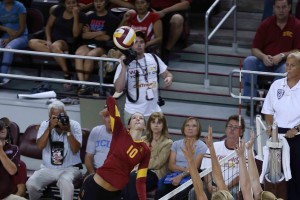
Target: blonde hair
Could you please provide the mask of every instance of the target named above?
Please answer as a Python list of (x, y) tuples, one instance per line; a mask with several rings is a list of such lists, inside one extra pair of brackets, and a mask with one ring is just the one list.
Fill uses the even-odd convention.
[(211, 200), (234, 200), (234, 199), (230, 192), (226, 190), (220, 190), (212, 194)]
[(299, 64), (300, 64), (300, 52), (298, 51), (291, 53), (287, 56), (287, 59), (292, 58), (296, 59)]
[(262, 191), (260, 196), (260, 200), (282, 200), (284, 199), (278, 198), (272, 193), (268, 191)]

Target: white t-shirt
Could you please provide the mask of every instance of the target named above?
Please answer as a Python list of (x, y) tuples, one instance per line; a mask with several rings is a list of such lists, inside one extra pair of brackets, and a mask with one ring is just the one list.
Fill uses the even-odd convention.
[(93, 128), (89, 136), (87, 144), (86, 151), (87, 153), (94, 154), (94, 168), (96, 169), (103, 165), (103, 164), (107, 157), (107, 155), (109, 151), (112, 138), (112, 133), (108, 133), (105, 126), (104, 125), (100, 125)]
[[(237, 155), (229, 160), (223, 165), (221, 165), (221, 169), (225, 183), (226, 183), (227, 186), (233, 179), (239, 175), (239, 161)], [(227, 149), (225, 145), (225, 141), (221, 141), (219, 142), (215, 142), (213, 143), (216, 153), (218, 160), (220, 160), (232, 153), (234, 150)], [(211, 166), (211, 159), (209, 158), (204, 157), (202, 161), (201, 169), (205, 169)], [(210, 151), (208, 149), (206, 153), (210, 155)]]
[(291, 89), (287, 84), (287, 78), (281, 78), (283, 79), (276, 80), (271, 86), (269, 90), (263, 105), (262, 113), (266, 114), (273, 115), (274, 119), (277, 123), (278, 127), (285, 128), (292, 128), (300, 123), (300, 81)]
[[(64, 144), (64, 149), (63, 154), (65, 155), (59, 155), (64, 157), (63, 162), (61, 165), (53, 165), (51, 162), (52, 157), (51, 154), (51, 148), (50, 141), (48, 138), (48, 141), (45, 147), (42, 151), (42, 155), (43, 165), (48, 168), (55, 169), (62, 169), (81, 163), (80, 152), (74, 153), (72, 152), (71, 147), (66, 134), (58, 134), (55, 129), (56, 128), (52, 128), (50, 136), (53, 142), (63, 142)], [(70, 119), (70, 126), (71, 132), (77, 141), (81, 144), (82, 144), (82, 132), (80, 124), (76, 121)], [(49, 120), (45, 121), (43, 121), (40, 126), (37, 135), (37, 140), (43, 135), (45, 131), (49, 126)]]
[[(144, 114), (144, 116), (150, 116), (154, 112), (161, 112), (161, 108), (157, 105), (158, 97), (158, 92), (157, 69), (157, 64), (151, 53), (145, 53), (143, 58), (138, 60), (138, 64), (135, 60), (130, 63), (127, 69), (126, 78), (127, 83), (128, 81), (127, 88), (129, 94), (132, 99), (136, 100), (137, 96), (136, 85), (136, 69), (139, 74), (138, 89), (139, 87), (139, 97), (136, 103), (132, 103), (126, 97), (125, 109), (128, 113), (133, 114), (137, 112)], [(166, 71), (167, 67), (157, 55), (157, 59), (159, 63), (160, 70), (160, 74)], [(147, 90), (152, 90), (155, 97), (151, 100), (147, 100), (146, 95)], [(120, 74), (122, 67), (120, 63), (115, 73), (114, 82), (116, 81)]]

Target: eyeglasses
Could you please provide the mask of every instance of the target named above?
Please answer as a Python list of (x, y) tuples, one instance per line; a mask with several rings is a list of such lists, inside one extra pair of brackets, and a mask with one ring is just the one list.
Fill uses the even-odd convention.
[(231, 130), (238, 130), (242, 127), (238, 126), (228, 125), (225, 127)]

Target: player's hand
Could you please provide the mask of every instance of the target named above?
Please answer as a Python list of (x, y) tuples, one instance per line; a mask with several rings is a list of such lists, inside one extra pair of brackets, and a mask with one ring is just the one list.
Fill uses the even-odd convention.
[(248, 150), (252, 150), (252, 149), (254, 142), (255, 138), (253, 129), (251, 132), (250, 139), (245, 145), (247, 149)]

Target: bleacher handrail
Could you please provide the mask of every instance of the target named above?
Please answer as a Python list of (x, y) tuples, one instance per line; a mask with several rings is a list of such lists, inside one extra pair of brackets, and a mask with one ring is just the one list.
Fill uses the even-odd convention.
[(207, 11), (205, 17), (205, 42), (205, 70), (204, 87), (207, 88), (209, 87), (210, 83), (209, 84), (208, 73), (209, 68), (208, 65), (208, 45), (209, 41), (217, 31), (223, 24), (233, 12), (233, 47), (236, 52), (237, 46), (237, 30), (236, 19), (237, 5), (236, 0), (233, 0), (233, 4), (229, 11), (226, 14), (222, 19), (211, 32), (209, 35), (208, 31), (209, 32), (208, 28), (209, 26), (209, 21), (210, 15), (213, 10), (221, 0), (216, 0), (210, 7)]
[[(238, 74), (243, 73), (251, 74), (251, 76), (256, 75), (274, 76), (278, 76), (285, 77), (286, 75), (286, 73), (281, 73), (265, 72), (261, 71), (243, 70), (235, 69), (231, 71), (229, 75), (229, 94), (234, 98), (238, 98), (252, 100), (250, 99), (257, 101), (263, 101), (265, 98), (250, 96), (235, 95), (232, 90), (233, 90), (232, 82), (233, 78), (233, 74), (238, 73)], [(254, 88), (254, 84), (252, 80), (251, 84), (251, 88)]]
[[(251, 109), (250, 118), (250, 126), (253, 127), (254, 127), (254, 114), (253, 110), (254, 106), (254, 102), (252, 101), (263, 101), (266, 99), (262, 97), (255, 97), (254, 94), (254, 75), (274, 76), (278, 76), (285, 77), (286, 75), (286, 73), (277, 73), (269, 72), (257, 71), (245, 70), (233, 69), (229, 74), (229, 93), (233, 98), (244, 99), (250, 100)], [(251, 74), (251, 93), (250, 97), (248, 96), (239, 95), (235, 95), (232, 90), (233, 90), (232, 82), (233, 80), (233, 74), (236, 74), (234, 73), (238, 73), (240, 77), (239, 78), (241, 82), (241, 77), (243, 73), (246, 73)]]
[[(159, 199), (160, 200), (167, 200), (171, 198), (192, 184), (192, 179), (191, 179), (186, 182), (178, 187), (167, 194)], [(228, 155), (219, 161), (219, 162), (221, 166), (225, 164), (225, 162), (226, 162), (236, 156), (236, 152), (234, 151)], [(199, 174), (200, 178), (202, 178), (208, 174), (212, 172), (212, 166), (210, 166), (200, 173)]]
[(103, 57), (84, 56), (78, 55), (63, 54), (57, 53), (42, 52), (26, 50), (9, 49), (7, 48), (0, 48), (0, 52), (9, 52), (21, 54), (34, 55), (39, 56), (56, 57), (72, 58), (77, 59), (86, 59), (100, 61), (120, 61), (119, 59)]
[(103, 57), (84, 56), (78, 55), (73, 55), (62, 53), (64, 54), (56, 53), (42, 52), (26, 50), (21, 50), (4, 48), (0, 48), (0, 52), (8, 52), (20, 54), (33, 55), (38, 56), (57, 57), (61, 57), (75, 59), (87, 59), (92, 60), (99, 61), (99, 82), (91, 82), (85, 81), (69, 80), (53, 78), (41, 77), (32, 76), (20, 75), (8, 74), (0, 73), (0, 77), (28, 80), (35, 81), (44, 81), (60, 83), (82, 84), (87, 85), (94, 86), (98, 86), (103, 87), (101, 86), (110, 87), (114, 87), (113, 84), (104, 84), (103, 81), (103, 61), (107, 61), (120, 62), (120, 60), (119, 59)]

